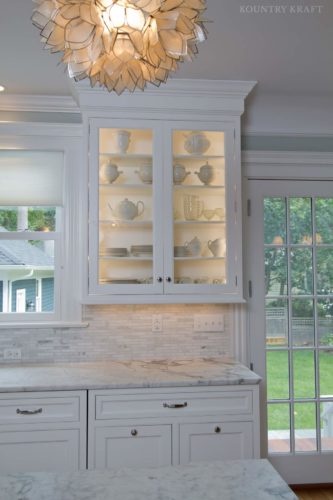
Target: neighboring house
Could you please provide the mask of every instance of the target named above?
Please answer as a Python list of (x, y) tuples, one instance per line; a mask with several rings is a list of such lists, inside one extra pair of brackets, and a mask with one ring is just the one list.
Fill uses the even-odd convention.
[(9, 239), (11, 233), (0, 226), (0, 232), (8, 232), (8, 240), (0, 239), (0, 312), (27, 312), (31, 311), (44, 312), (53, 310), (54, 280), (54, 260), (49, 250), (43, 241), (30, 243), (24, 240)]

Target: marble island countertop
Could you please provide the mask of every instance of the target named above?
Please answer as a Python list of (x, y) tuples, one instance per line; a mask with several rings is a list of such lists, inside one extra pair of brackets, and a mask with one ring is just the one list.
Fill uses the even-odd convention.
[(206, 463), (200, 463), (183, 466), (165, 467), (145, 469), (127, 469), (100, 471), (85, 471), (68, 474), (45, 473), (15, 474), (0, 477), (1, 500), (185, 500), (275, 500), (280, 499), (289, 500), (298, 499), (267, 460), (237, 460)]
[(27, 391), (98, 389), (171, 387), (225, 385), (256, 384), (260, 382), (260, 377), (240, 363), (231, 359), (204, 358), (191, 360), (117, 361), (86, 363), (38, 364), (3, 364), (0, 368), (0, 392)]

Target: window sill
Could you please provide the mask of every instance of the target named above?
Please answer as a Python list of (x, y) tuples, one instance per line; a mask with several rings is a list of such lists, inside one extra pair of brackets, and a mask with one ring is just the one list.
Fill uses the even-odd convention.
[(0, 329), (8, 329), (12, 328), (18, 329), (22, 328), (26, 329), (35, 328), (33, 329), (48, 328), (85, 328), (89, 326), (89, 322), (74, 322), (76, 321), (70, 322), (53, 321), (37, 322), (25, 322), (6, 322), (0, 323)]

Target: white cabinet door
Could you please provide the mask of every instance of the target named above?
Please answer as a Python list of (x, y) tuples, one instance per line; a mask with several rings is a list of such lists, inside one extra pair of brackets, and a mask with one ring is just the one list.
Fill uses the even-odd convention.
[[(239, 168), (234, 157), (235, 144), (234, 129), (232, 125), (223, 123), (200, 122), (200, 131), (193, 132), (193, 123), (185, 121), (176, 123), (168, 122), (165, 126), (165, 202), (164, 211), (166, 215), (165, 222), (166, 243), (174, 242), (165, 247), (165, 273), (166, 277), (165, 294), (188, 294), (206, 297), (214, 295), (217, 299), (228, 296), (230, 301), (241, 299), (241, 233), (240, 212), (236, 209), (240, 204), (240, 189)], [(180, 181), (177, 176), (178, 169), (186, 176)], [(190, 149), (188, 142), (191, 138)]]
[(84, 450), (80, 450), (80, 431), (76, 429), (40, 430), (21, 430), (17, 428), (15, 431), (10, 431), (0, 432), (0, 470), (1, 474), (7, 473), (48, 471), (49, 472), (68, 472), (80, 470), (80, 456)]
[(113, 426), (95, 428), (94, 456), (92, 461), (91, 468), (104, 469), (108, 469), (120, 467), (149, 467), (156, 466), (171, 465), (171, 425), (136, 425), (123, 427)]
[[(145, 120), (128, 121), (103, 119), (91, 119), (90, 124), (89, 199), (89, 257), (87, 261), (89, 268), (89, 294), (100, 296), (138, 295), (159, 294), (163, 292), (163, 264), (162, 260), (163, 250), (162, 214), (159, 210), (162, 198), (161, 141), (161, 127), (153, 121)], [(127, 147), (119, 142), (125, 133), (129, 139)]]
[(180, 464), (187, 464), (192, 462), (222, 460), (225, 459), (240, 459), (253, 458), (253, 435), (252, 422), (217, 422), (203, 423), (180, 424)]

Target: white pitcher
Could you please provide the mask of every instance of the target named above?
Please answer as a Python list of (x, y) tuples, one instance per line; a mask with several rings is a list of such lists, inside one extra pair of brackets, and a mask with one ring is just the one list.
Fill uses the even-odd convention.
[(218, 238), (213, 241), (211, 240), (208, 241), (207, 245), (209, 249), (212, 253), (214, 257), (221, 257), (225, 256), (226, 248), (226, 243), (224, 238)]

